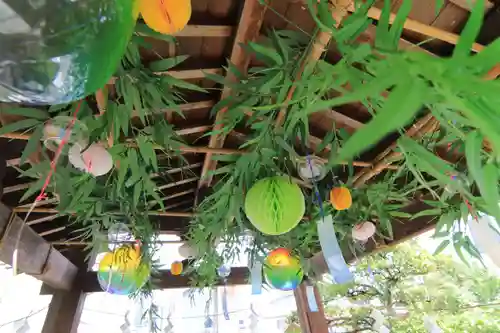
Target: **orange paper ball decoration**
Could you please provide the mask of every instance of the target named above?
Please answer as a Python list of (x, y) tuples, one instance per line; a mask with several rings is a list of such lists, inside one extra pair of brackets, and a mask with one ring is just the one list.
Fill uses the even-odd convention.
[(331, 190), (330, 195), (330, 201), (333, 207), (337, 210), (344, 210), (350, 208), (352, 204), (352, 199), (350, 191), (345, 187), (336, 187)]
[(169, 35), (174, 34), (182, 30), (187, 24), (191, 16), (192, 9), (191, 8), (191, 0), (140, 0), (140, 12), (146, 24), (152, 29), (160, 33)]
[(181, 274), (183, 270), (183, 266), (182, 262), (176, 261), (171, 264), (171, 274), (175, 276), (179, 275)]

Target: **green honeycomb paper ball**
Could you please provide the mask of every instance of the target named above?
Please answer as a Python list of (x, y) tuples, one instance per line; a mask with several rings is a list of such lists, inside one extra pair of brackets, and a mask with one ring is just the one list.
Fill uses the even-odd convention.
[(247, 217), (254, 226), (260, 231), (265, 234), (272, 235), (279, 235), (290, 231), (300, 222), (305, 212), (305, 200), (302, 192), (298, 185), (292, 182), (286, 177), (275, 176), (263, 179), (254, 184), (247, 194), (245, 200), (245, 212)]

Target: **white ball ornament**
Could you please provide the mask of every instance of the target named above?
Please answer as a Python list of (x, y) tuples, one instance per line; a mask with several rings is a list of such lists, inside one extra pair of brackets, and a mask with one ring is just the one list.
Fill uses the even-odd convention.
[(193, 258), (197, 256), (197, 251), (187, 243), (183, 243), (178, 249), (178, 252), (181, 257), (187, 259)]
[(81, 144), (76, 144), (70, 149), (69, 154), (69, 161), (77, 168), (84, 171), (89, 173), (95, 176), (101, 176), (107, 173), (112, 169), (113, 165), (113, 161), (111, 156), (109, 152), (100, 144), (93, 144), (85, 150), (84, 149)]
[(365, 242), (376, 233), (376, 229), (375, 225), (371, 222), (368, 221), (361, 224), (359, 224), (353, 227), (352, 231), (352, 235), (353, 239)]

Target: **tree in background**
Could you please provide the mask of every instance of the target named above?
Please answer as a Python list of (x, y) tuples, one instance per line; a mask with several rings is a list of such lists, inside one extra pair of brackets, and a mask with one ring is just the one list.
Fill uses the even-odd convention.
[(325, 303), (325, 312), (332, 327), (344, 328), (343, 332), (372, 332), (373, 319), (369, 316), (372, 310), (377, 308), (385, 317), (385, 325), (390, 327), (392, 333), (427, 333), (424, 323), (425, 317), (433, 317), (444, 332), (469, 332), (496, 333), (500, 332), (500, 280), (475, 262), (466, 264), (454, 261), (451, 257), (444, 255), (432, 255), (420, 247), (416, 242), (412, 241), (383, 252), (376, 253), (361, 259), (355, 266), (355, 283), (348, 285), (322, 284), (320, 288)]

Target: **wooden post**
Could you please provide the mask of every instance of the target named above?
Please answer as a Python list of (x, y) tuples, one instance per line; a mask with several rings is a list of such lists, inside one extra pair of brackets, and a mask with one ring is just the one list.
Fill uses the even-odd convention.
[[(53, 296), (47, 313), (42, 331), (42, 333), (75, 333), (77, 332), (86, 295), (82, 290), (81, 279), (76, 279), (70, 291), (62, 290), (53, 290)], [(84, 260), (86, 253), (81, 249), (75, 249), (68, 254), (68, 256), (79, 269), (78, 274), (80, 276), (85, 275), (88, 268)], [(48, 286), (42, 286), (42, 291)]]
[(70, 290), (77, 272), (77, 267), (27, 225), (8, 207), (0, 202), (0, 260), (12, 266), (13, 255), (17, 247), (17, 267), (19, 271), (31, 275), (40, 280), (57, 289)]
[(301, 327), (303, 333), (328, 333), (328, 323), (325, 317), (324, 309), (319, 292), (316, 286), (313, 287), (317, 305), (318, 311), (314, 312), (310, 310), (307, 298), (307, 293), (306, 291), (307, 287), (307, 283), (302, 283), (294, 292), (294, 294), (297, 306), (297, 311)]

